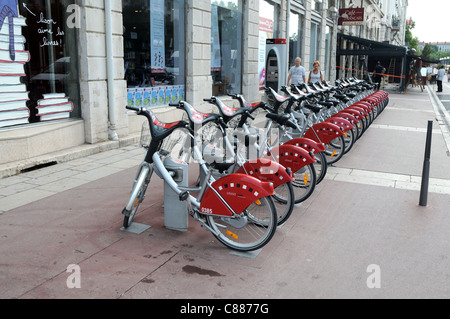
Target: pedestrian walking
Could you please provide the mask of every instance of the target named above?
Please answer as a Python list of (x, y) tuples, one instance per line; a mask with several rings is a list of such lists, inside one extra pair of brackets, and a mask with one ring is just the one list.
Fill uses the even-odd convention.
[(384, 67), (382, 66), (380, 61), (378, 61), (376, 66), (374, 70), (373, 80), (377, 85), (377, 90), (381, 89), (380, 88), (382, 78), (382, 74), (384, 71)]
[(309, 74), (308, 83), (317, 83), (317, 82), (321, 83), (323, 80), (323, 75), (321, 70), (320, 69), (320, 63), (317, 59), (313, 64), (313, 69)]
[(290, 71), (289, 69), (289, 74), (287, 82), (287, 87), (291, 84), (298, 85), (306, 82), (306, 72), (305, 68), (301, 65), (301, 59), (302, 58), (298, 57), (295, 60), (295, 66), (291, 67)]
[(446, 73), (445, 70), (444, 65), (441, 65), (437, 75), (437, 84), (438, 88), (437, 91), (438, 93), (443, 92), (442, 83)]

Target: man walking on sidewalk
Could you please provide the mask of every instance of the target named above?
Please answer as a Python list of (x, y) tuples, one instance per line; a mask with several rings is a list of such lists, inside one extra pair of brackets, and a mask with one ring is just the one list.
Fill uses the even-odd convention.
[(441, 65), (441, 66), (438, 72), (437, 77), (437, 84), (438, 88), (437, 92), (443, 92), (443, 90), (442, 86), (443, 80), (445, 76), (445, 70), (444, 65)]

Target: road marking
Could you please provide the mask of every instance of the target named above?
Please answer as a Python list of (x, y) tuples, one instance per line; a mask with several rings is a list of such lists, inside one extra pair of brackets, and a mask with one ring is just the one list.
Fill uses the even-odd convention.
[[(379, 124), (372, 124), (370, 127), (372, 128), (385, 129), (403, 131), (416, 132), (425, 133), (427, 132), (427, 128), (408, 127), (402, 126), (391, 125)], [(442, 133), (440, 129), (433, 129), (433, 134), (440, 134)]]
[[(389, 187), (397, 189), (406, 190), (420, 191), (422, 178), (419, 176), (396, 174), (364, 170), (333, 167), (328, 167), (327, 174), (325, 179), (337, 181), (385, 187)], [(450, 180), (431, 178), (429, 180), (429, 187), (428, 191), (431, 193), (450, 195)]]

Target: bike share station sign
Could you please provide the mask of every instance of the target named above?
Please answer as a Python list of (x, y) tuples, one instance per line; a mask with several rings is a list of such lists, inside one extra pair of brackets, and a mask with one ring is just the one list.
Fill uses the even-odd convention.
[(288, 74), (287, 65), (287, 39), (266, 39), (266, 86), (270, 87), (278, 93), (287, 80), (287, 72)]

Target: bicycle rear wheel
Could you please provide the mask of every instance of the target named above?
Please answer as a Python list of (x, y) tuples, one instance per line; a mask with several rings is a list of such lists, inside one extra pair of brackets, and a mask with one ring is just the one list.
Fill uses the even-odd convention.
[(314, 164), (310, 164), (303, 167), (297, 171), (292, 174), (295, 180), (291, 183), (294, 187), (295, 204), (301, 203), (310, 197), (314, 190), (317, 183), (317, 177), (315, 169)]
[(239, 219), (232, 217), (223, 217), (212, 215), (206, 216), (207, 225), (211, 228), (215, 237), (223, 244), (232, 249), (239, 251), (251, 251), (261, 248), (269, 242), (274, 235), (277, 225), (277, 212), (273, 200), (270, 195), (253, 203), (239, 215)]
[(344, 154), (345, 152), (345, 143), (343, 135), (338, 137), (329, 143), (325, 145), (325, 153), (328, 165), (329, 164), (333, 164), (340, 160)]
[(354, 131), (352, 130), (347, 130), (349, 131), (345, 132), (344, 138), (345, 146), (345, 150), (344, 152), (345, 154), (349, 152), (352, 148), (356, 140), (355, 139)]
[(285, 183), (280, 185), (274, 189), (274, 194), (272, 197), (277, 212), (278, 220), (277, 225), (281, 225), (287, 221), (293, 211), (295, 199), (294, 189), (292, 183), (288, 182), (290, 183)]
[(314, 163), (314, 167), (316, 172), (316, 175), (317, 179), (316, 184), (319, 184), (324, 178), (326, 176), (327, 170), (328, 165), (326, 157), (323, 152), (320, 152), (316, 154), (315, 153), (316, 163)]

